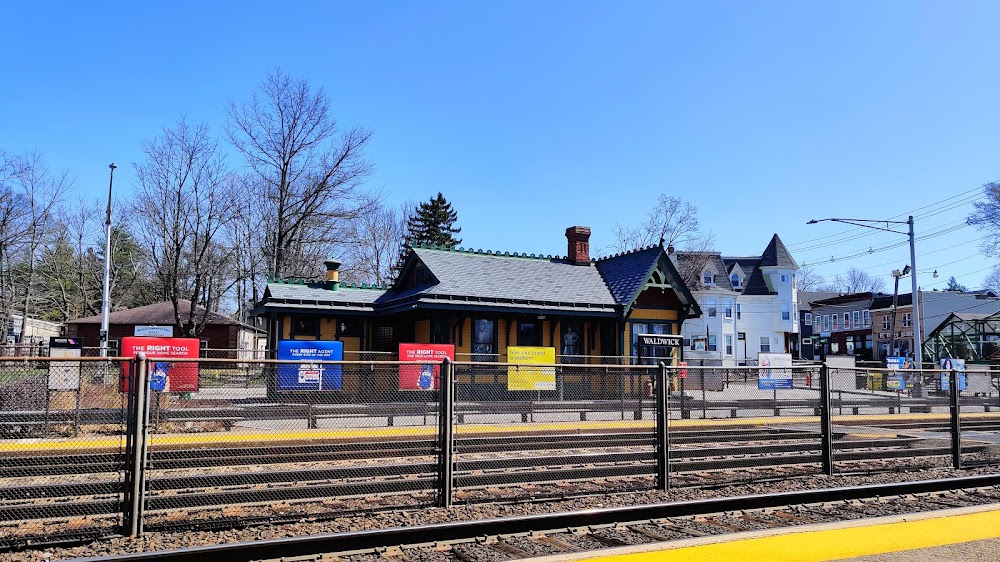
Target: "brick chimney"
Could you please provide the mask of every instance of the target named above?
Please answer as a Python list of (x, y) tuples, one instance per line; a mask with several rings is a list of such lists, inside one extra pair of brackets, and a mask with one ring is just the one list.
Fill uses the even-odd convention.
[(580, 226), (574, 226), (566, 229), (567, 245), (567, 258), (576, 265), (590, 265), (589, 246), (589, 240), (591, 233), (590, 227)]
[(335, 291), (339, 289), (339, 268), (341, 263), (332, 259), (324, 261), (327, 271), (327, 275), (326, 288)]

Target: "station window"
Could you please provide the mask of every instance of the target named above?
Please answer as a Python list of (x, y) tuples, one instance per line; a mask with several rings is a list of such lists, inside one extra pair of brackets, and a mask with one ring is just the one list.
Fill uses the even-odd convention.
[(348, 318), (339, 318), (337, 325), (337, 331), (338, 337), (359, 337), (361, 334), (361, 320), (357, 318)]
[(319, 322), (317, 317), (309, 316), (292, 316), (291, 338), (295, 338), (301, 336), (319, 338)]
[(885, 330), (889, 330), (891, 326), (891, 320), (890, 316), (887, 315), (882, 318), (882, 329)]
[(474, 355), (473, 361), (496, 361), (496, 324), (495, 320), (485, 319), (475, 319), (473, 322), (473, 334), (472, 351)]
[(911, 327), (911, 322), (912, 320), (911, 313), (903, 313), (902, 317), (903, 327), (906, 328)]
[(430, 322), (430, 335), (431, 343), (438, 344), (446, 344), (450, 343), (450, 320), (437, 318), (432, 318)]

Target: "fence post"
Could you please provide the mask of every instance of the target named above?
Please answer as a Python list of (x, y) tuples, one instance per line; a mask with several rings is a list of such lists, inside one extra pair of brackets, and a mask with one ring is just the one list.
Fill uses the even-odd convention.
[(951, 442), (953, 466), (956, 470), (962, 468), (961, 449), (960, 407), (960, 400), (958, 372), (953, 369), (949, 372), (950, 416)]
[(440, 507), (448, 508), (452, 506), (453, 488), (454, 481), (453, 476), (454, 460), (453, 456), (454, 404), (454, 365), (446, 356), (441, 365), (439, 389), (439, 447), (440, 457), (439, 461), (440, 487)]
[(826, 475), (834, 476), (832, 411), (831, 377), (829, 368), (825, 362), (820, 367), (820, 414), (822, 458), (823, 470)]
[(130, 383), (130, 412), (129, 426), (131, 430), (129, 441), (131, 445), (126, 458), (126, 471), (131, 473), (127, 480), (129, 487), (128, 502), (126, 506), (130, 537), (137, 537), (142, 535), (143, 506), (145, 483), (146, 445), (148, 428), (149, 398), (148, 362), (145, 353), (139, 351), (132, 365)]
[(657, 489), (662, 490), (669, 490), (669, 383), (666, 362), (660, 361), (656, 376), (655, 392), (656, 398), (657, 476)]

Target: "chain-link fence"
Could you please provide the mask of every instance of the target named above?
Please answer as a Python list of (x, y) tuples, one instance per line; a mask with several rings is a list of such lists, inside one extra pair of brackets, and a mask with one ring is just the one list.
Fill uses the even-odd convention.
[(101, 536), (117, 532), (122, 525), (121, 506), (123, 488), (125, 416), (119, 386), (121, 359), (102, 360), (18, 358), (0, 358), (0, 551), (40, 540), (56, 540), (65, 536)]
[(959, 381), (961, 449), (957, 449), (947, 371), (887, 371), (883, 369), (835, 369), (813, 364), (660, 366), (569, 361), (541, 364), (460, 361), (452, 364), (385, 362), (386, 354), (356, 354), (348, 361), (285, 361), (231, 357), (162, 360), (39, 358), (0, 358), (0, 549), (48, 537), (214, 526), (341, 516), (355, 512), (455, 503), (561, 497), (671, 486), (718, 486), (830, 473), (890, 471), (931, 466), (997, 466), (1000, 413), (1000, 377), (970, 369)]
[(835, 432), (840, 436), (834, 451), (835, 470), (840, 473), (917, 469), (950, 465), (949, 400), (940, 390), (936, 371), (911, 369), (899, 370), (868, 368), (831, 368), (831, 399)]
[(963, 467), (990, 467), (995, 470), (1000, 470), (1000, 373), (988, 370), (985, 366), (972, 365), (938, 373), (938, 388), (950, 397), (951, 389), (951, 375), (956, 375), (959, 399), (957, 404), (959, 408), (958, 427), (960, 434), (959, 464)]
[(647, 388), (656, 368), (649, 366), (554, 365), (548, 366), (501, 363), (455, 363), (455, 446), (455, 502), (469, 502), (568, 496), (602, 491), (646, 489), (655, 485), (655, 426), (656, 404)]
[[(402, 402), (398, 382), (410, 366), (383, 362), (253, 362), (234, 370), (224, 359), (170, 362), (168, 370), (197, 369), (198, 388), (190, 392), (151, 392), (149, 458), (146, 474), (145, 528), (154, 529), (340, 516), (354, 512), (432, 505), (437, 500), (437, 390), (414, 391)], [(159, 363), (151, 361), (152, 379), (156, 381)]]
[(816, 365), (788, 365), (763, 367), (727, 366), (687, 366), (670, 368), (671, 393), (669, 403), (671, 419), (670, 451), (672, 482), (681, 485), (699, 486), (709, 484), (768, 481), (819, 473), (822, 469), (822, 456), (820, 370)]

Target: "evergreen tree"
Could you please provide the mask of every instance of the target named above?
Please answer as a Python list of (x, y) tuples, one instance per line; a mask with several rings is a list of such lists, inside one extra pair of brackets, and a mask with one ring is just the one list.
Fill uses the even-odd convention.
[(968, 292), (967, 287), (957, 282), (956, 278), (953, 276), (949, 278), (945, 291), (954, 292)]
[(457, 213), (439, 191), (436, 197), (431, 198), (429, 202), (420, 203), (413, 215), (409, 218), (407, 226), (408, 231), (407, 242), (409, 246), (424, 245), (430, 245), (448, 247), (455, 247), (461, 243), (461, 239), (457, 239), (454, 235), (460, 232), (462, 228), (453, 226), (458, 217)]

